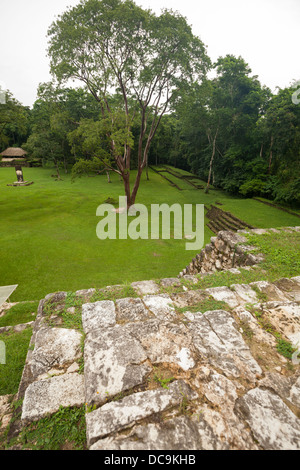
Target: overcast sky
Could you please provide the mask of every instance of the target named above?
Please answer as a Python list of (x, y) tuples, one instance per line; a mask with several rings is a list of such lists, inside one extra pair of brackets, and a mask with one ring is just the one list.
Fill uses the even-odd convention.
[[(252, 70), (252, 75), (257, 75), (262, 84), (270, 87), (273, 92), (277, 86), (283, 88), (300, 79), (300, 62), (299, 58), (300, 30), (300, 0), (136, 0), (136, 3), (144, 8), (150, 8), (158, 14), (162, 8), (177, 10), (186, 17), (194, 32), (206, 44), (209, 57), (214, 61), (220, 56), (230, 54), (243, 57)], [(80, 0), (0, 0), (0, 84), (11, 91), (15, 97), (26, 106), (31, 106), (36, 98), (36, 91), (40, 82), (50, 81), (49, 60), (46, 55), (47, 43), (47, 29), (58, 14), (66, 10), (67, 6), (75, 6)]]

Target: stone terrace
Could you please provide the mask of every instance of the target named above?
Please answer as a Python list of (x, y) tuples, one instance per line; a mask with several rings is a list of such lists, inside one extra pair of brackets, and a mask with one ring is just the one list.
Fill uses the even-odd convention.
[[(66, 311), (67, 292), (48, 294), (40, 303), (25, 367), (17, 398), (23, 398), (21, 426), (55, 412), (62, 406), (80, 406), (86, 404), (86, 421), (87, 445), (90, 450), (263, 450), (300, 449), (300, 372), (298, 356), (300, 345), (300, 276), (271, 283), (264, 281), (203, 289), (188, 289), (182, 281), (198, 282), (198, 278), (184, 277), (132, 283), (131, 287), (136, 296), (95, 301), (95, 289), (75, 292), (74, 306), (67, 309), (70, 318), (79, 311), (83, 328), (67, 328), (61, 313)], [(279, 353), (277, 347), (279, 339), (289, 341), (295, 349), (292, 362)], [(223, 307), (207, 309), (208, 305)]]

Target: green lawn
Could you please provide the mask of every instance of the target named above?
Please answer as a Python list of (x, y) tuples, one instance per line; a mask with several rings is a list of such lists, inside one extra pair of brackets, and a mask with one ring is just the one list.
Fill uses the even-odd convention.
[(32, 328), (28, 328), (20, 332), (9, 332), (0, 334), (0, 341), (5, 344), (5, 364), (0, 363), (0, 395), (13, 394), (17, 393), (25, 362), (32, 333)]
[[(51, 175), (55, 172), (51, 169), (33, 168), (23, 168), (25, 180), (34, 181), (33, 185), (25, 187), (8, 187), (6, 183), (11, 183), (16, 180), (14, 168), (0, 168), (0, 231), (1, 235), (0, 256), (0, 285), (18, 284), (18, 288), (11, 297), (11, 301), (39, 300), (49, 293), (62, 290), (73, 291), (86, 288), (128, 283), (139, 280), (175, 276), (185, 267), (196, 253), (185, 249), (186, 240), (150, 240), (99, 240), (96, 235), (96, 228), (99, 218), (95, 216), (97, 207), (110, 197), (115, 199), (124, 194), (123, 186), (116, 175), (112, 175), (112, 183), (108, 185), (106, 176), (83, 177), (72, 182), (69, 175), (62, 175), (63, 181), (56, 181)], [(186, 184), (181, 192), (172, 186), (158, 174), (149, 170), (150, 182), (143, 176), (136, 203), (146, 204), (149, 209), (151, 204), (158, 203), (203, 204), (208, 205), (217, 201), (223, 204), (221, 208), (231, 212), (241, 219), (256, 227), (272, 227), (300, 225), (297, 217), (253, 200), (236, 198), (217, 190), (211, 190), (209, 194), (204, 194), (203, 190), (197, 190)], [(206, 226), (205, 231), (205, 243), (209, 242), (212, 233)]]

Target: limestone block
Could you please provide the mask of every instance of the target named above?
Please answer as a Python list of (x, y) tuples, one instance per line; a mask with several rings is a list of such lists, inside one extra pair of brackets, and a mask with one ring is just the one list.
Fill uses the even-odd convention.
[(197, 290), (185, 291), (187, 292), (174, 293), (170, 294), (170, 296), (174, 306), (180, 308), (190, 306), (202, 301), (208, 298), (209, 294), (204, 290), (200, 289), (195, 289)]
[(300, 421), (277, 394), (268, 390), (264, 390), (257, 388), (251, 390), (237, 401), (237, 408), (244, 417), (250, 427), (255, 438), (264, 450), (300, 450)]
[(182, 279), (184, 279), (191, 282), (191, 283), (196, 284), (200, 281), (199, 280), (196, 276), (192, 275), (186, 275), (182, 277), (184, 278)]
[(219, 286), (221, 287), (208, 288), (204, 290), (216, 300), (226, 302), (229, 306), (229, 307), (233, 308), (239, 305), (239, 303), (237, 297), (234, 292), (231, 291), (228, 287), (224, 286)]
[(245, 264), (247, 266), (252, 266), (260, 263), (263, 262), (264, 258), (264, 255), (260, 253), (260, 254), (255, 255), (251, 253), (250, 252), (247, 256), (245, 263), (242, 264)]
[(26, 421), (33, 421), (38, 420), (48, 414), (52, 414), (59, 410), (60, 406), (66, 407), (71, 406), (79, 406), (83, 405), (85, 401), (84, 390), (84, 376), (76, 373), (71, 373), (53, 377), (48, 379), (35, 382), (28, 386), (26, 390), (23, 403), (21, 420)]
[(200, 416), (206, 424), (206, 428), (210, 428), (215, 436), (222, 442), (226, 436), (225, 441), (228, 449), (236, 450), (234, 449), (253, 450), (257, 447), (251, 436), (247, 427), (243, 421), (236, 416), (234, 408), (239, 395), (246, 392), (244, 387), (237, 382), (236, 383), (211, 368), (203, 366), (199, 369), (199, 373), (194, 381), (197, 391), (206, 398), (205, 402), (210, 404), (202, 404), (194, 410), (193, 420), (197, 422)]
[(73, 362), (82, 356), (81, 343), (82, 334), (74, 329), (58, 328), (53, 328), (43, 327), (37, 331), (35, 339), (35, 346), (31, 356), (30, 365), (33, 377), (36, 377), (47, 372), (54, 367), (62, 367), (67, 364)]
[(160, 423), (152, 423), (145, 425), (135, 426), (127, 438), (123, 436), (109, 437), (99, 440), (89, 448), (92, 450), (158, 450), (164, 451), (181, 450), (222, 450), (227, 448), (226, 443), (222, 442), (213, 432), (211, 428), (200, 416), (198, 421), (194, 422), (189, 417), (183, 416), (179, 416)]
[(96, 329), (100, 328), (104, 328), (115, 325), (116, 321), (115, 306), (113, 301), (106, 300), (102, 301), (98, 301), (94, 303), (89, 303), (83, 304), (82, 309), (82, 319), (83, 329), (86, 334)]
[(89, 289), (85, 289), (77, 290), (76, 292), (76, 296), (81, 297), (89, 298), (93, 296), (95, 294), (96, 290), (95, 288), (91, 288)]
[(250, 232), (256, 234), (258, 234), (259, 235), (268, 233), (268, 230), (266, 229), (250, 229)]
[(147, 280), (145, 281), (140, 281), (131, 283), (131, 286), (134, 288), (138, 295), (142, 295), (140, 296), (151, 294), (155, 294), (159, 293), (159, 286), (152, 280)]
[(242, 305), (243, 304), (250, 303), (254, 303), (258, 302), (257, 294), (256, 293), (249, 285), (245, 284), (234, 284), (229, 287), (234, 290), (241, 300)]
[(256, 287), (261, 292), (266, 295), (268, 300), (271, 301), (284, 301), (289, 300), (287, 296), (275, 285), (266, 281), (257, 281), (250, 283), (251, 288), (252, 287)]
[(298, 373), (294, 376), (288, 377), (282, 375), (275, 372), (266, 373), (264, 378), (259, 381), (259, 387), (266, 388), (274, 391), (278, 395), (286, 402), (288, 401), (295, 406), (300, 410), (300, 372), (298, 369)]
[(260, 450), (249, 432), (249, 428), (244, 424), (243, 420), (238, 418), (232, 408), (233, 407), (223, 406), (220, 411), (216, 408), (213, 408), (205, 404), (201, 404), (194, 412), (193, 421), (197, 423), (198, 420), (205, 423), (204, 429), (210, 429), (212, 434), (215, 436), (215, 441), (220, 443), (217, 450)]
[(51, 293), (45, 296), (45, 301), (53, 304), (62, 303), (64, 302), (67, 296), (67, 292), (57, 292), (55, 293)]
[(264, 315), (274, 327), (274, 328), (290, 341), (296, 348), (300, 348), (300, 305), (296, 302), (278, 302), (268, 302), (264, 304)]
[(206, 397), (209, 402), (220, 407), (231, 405), (232, 408), (235, 402), (238, 397), (238, 393), (237, 387), (234, 382), (225, 377), (214, 370), (205, 366), (201, 366), (198, 371), (197, 377), (194, 382), (201, 394)]
[(300, 287), (300, 276), (294, 276), (296, 277), (292, 277), (291, 280), (292, 280), (298, 284)]
[(288, 399), (295, 405), (300, 409), (300, 377), (298, 377), (294, 382), (290, 390), (290, 393)]
[(220, 252), (224, 252), (227, 246), (225, 242), (221, 239), (217, 237), (213, 237), (215, 238), (214, 243), (216, 249)]
[(242, 272), (237, 268), (230, 268), (225, 270), (228, 272), (231, 272), (233, 274), (239, 274)]
[(227, 377), (242, 377), (246, 378), (250, 381), (255, 382), (257, 377), (261, 375), (262, 371), (260, 367), (252, 356), (249, 348), (245, 342), (242, 336), (235, 326), (234, 318), (227, 312), (221, 310), (209, 311), (200, 316), (197, 316), (194, 321), (190, 322), (187, 326), (191, 331), (194, 345), (203, 358), (210, 364), (222, 370)]
[(115, 327), (95, 330), (89, 333), (86, 338), (84, 352), (86, 400), (88, 404), (100, 403), (104, 403), (108, 395), (113, 396), (123, 391), (131, 388), (142, 383), (151, 370), (151, 367), (146, 363), (147, 355), (140, 343), (122, 326), (116, 325)]
[(194, 367), (196, 362), (196, 357), (192, 342), (187, 330), (184, 324), (179, 324), (168, 322), (164, 322), (157, 319), (139, 323), (126, 325), (126, 329), (133, 337), (137, 339), (144, 349), (148, 358), (153, 364), (160, 363), (172, 363), (176, 364), (184, 370), (190, 369)]
[(234, 232), (228, 231), (221, 231), (218, 233), (218, 237), (226, 243), (226, 245), (230, 246), (230, 248), (235, 248), (235, 247), (237, 244), (246, 243), (248, 242), (247, 238)]
[(176, 316), (174, 307), (171, 299), (169, 295), (165, 294), (161, 294), (159, 295), (147, 295), (143, 297), (143, 301), (146, 306), (158, 319), (165, 320), (174, 318)]
[(136, 422), (155, 413), (161, 412), (172, 406), (179, 405), (182, 401), (184, 396), (188, 400), (196, 399), (198, 396), (183, 380), (172, 382), (168, 387), (168, 389), (160, 388), (143, 392), (135, 393), (120, 400), (108, 403), (86, 415), (87, 433), (88, 446), (92, 445), (95, 441), (110, 434), (132, 425)]
[(180, 287), (181, 285), (181, 283), (179, 279), (177, 278), (164, 278), (160, 280), (161, 285), (164, 287)]
[(297, 283), (294, 279), (283, 278), (273, 283), (277, 287), (291, 300), (293, 300), (297, 302), (300, 302), (300, 283)]
[(242, 306), (239, 306), (232, 311), (239, 317), (242, 322), (246, 322), (255, 336), (255, 340), (263, 343), (272, 347), (276, 347), (276, 340), (274, 336), (270, 333), (262, 328), (255, 317), (248, 311)]
[(190, 349), (184, 347), (179, 350), (176, 356), (176, 361), (179, 366), (184, 370), (186, 371), (194, 367), (195, 366), (195, 362), (192, 356)]
[(222, 269), (222, 265), (220, 260), (218, 258), (215, 263), (215, 266), (217, 270), (221, 270)]
[(116, 313), (117, 321), (123, 321), (130, 322), (143, 321), (148, 319), (152, 316), (148, 309), (145, 306), (141, 299), (137, 298), (124, 298), (122, 299), (117, 299), (115, 303), (116, 305)]

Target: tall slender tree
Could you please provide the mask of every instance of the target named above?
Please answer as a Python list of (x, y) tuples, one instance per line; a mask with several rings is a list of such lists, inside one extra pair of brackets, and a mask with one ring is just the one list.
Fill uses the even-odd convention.
[[(197, 79), (201, 81), (210, 64), (204, 45), (200, 39), (193, 35), (191, 28), (181, 14), (165, 10), (158, 16), (149, 10), (145, 10), (138, 6), (131, 0), (82, 0), (76, 7), (70, 8), (57, 19), (51, 26), (48, 33), (52, 74), (62, 83), (74, 78), (83, 82), (99, 104), (103, 117), (114, 121), (115, 115), (110, 103), (110, 94), (118, 92), (122, 100), (121, 109), (124, 115), (124, 134), (129, 137), (124, 139), (122, 153), (109, 130), (110, 150), (114, 164), (110, 167), (123, 178), (128, 206), (132, 205), (135, 201), (142, 173), (146, 165), (150, 146), (162, 117), (169, 109), (172, 101), (186, 82)], [(135, 144), (137, 148), (137, 173), (132, 190), (130, 184), (131, 133), (133, 123), (137, 115), (139, 116), (139, 135)]]

